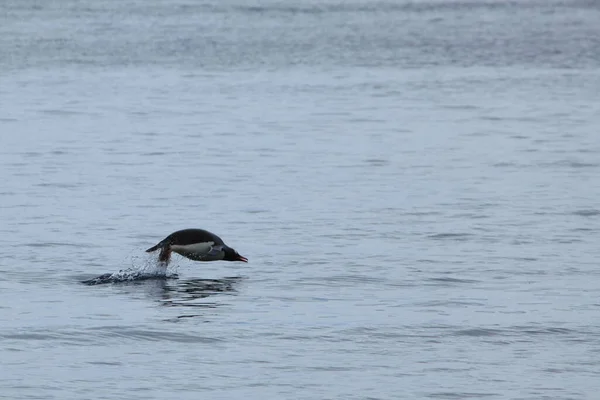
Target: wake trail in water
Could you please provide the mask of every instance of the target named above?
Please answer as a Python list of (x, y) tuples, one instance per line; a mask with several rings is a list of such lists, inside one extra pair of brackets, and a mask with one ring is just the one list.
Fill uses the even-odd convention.
[(112, 273), (108, 273), (86, 280), (82, 281), (83, 284), (90, 285), (125, 282), (138, 281), (153, 279), (176, 279), (179, 277), (175, 272), (169, 271), (167, 267), (164, 263), (153, 260), (145, 260), (144, 265), (135, 265), (134, 261), (132, 267)]

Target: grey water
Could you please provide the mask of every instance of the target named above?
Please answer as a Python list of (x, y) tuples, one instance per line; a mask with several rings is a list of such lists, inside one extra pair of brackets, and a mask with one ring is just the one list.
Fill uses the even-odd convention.
[[(0, 2), (0, 399), (597, 399), (600, 386), (600, 4), (595, 1), (326, 0), (216, 1), (4, 0)], [(156, 255), (143, 252), (168, 234), (183, 227), (211, 229), (251, 261), (247, 264), (226, 262), (198, 263), (177, 256), (167, 272), (156, 265)], [(81, 282), (101, 276), (113, 278), (93, 286)]]

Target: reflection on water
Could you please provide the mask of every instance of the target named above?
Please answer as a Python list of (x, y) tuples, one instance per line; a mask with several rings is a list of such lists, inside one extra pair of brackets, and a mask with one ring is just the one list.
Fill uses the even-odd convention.
[(236, 292), (235, 285), (241, 281), (242, 277), (226, 277), (219, 279), (192, 279), (172, 281), (161, 280), (162, 292), (162, 299), (163, 305), (168, 306), (199, 307), (214, 308), (220, 304), (213, 302), (199, 301), (218, 294), (231, 294)]
[[(205, 301), (208, 297), (220, 294), (231, 294), (236, 292), (235, 285), (243, 279), (242, 277), (226, 277), (219, 279), (210, 279), (196, 278), (180, 280), (177, 274), (164, 271), (160, 274), (150, 274), (138, 271), (119, 271), (119, 273), (107, 273), (81, 282), (85, 285), (93, 286), (111, 283), (113, 287), (117, 286), (124, 291), (131, 294), (134, 287), (136, 295), (142, 292), (147, 296), (160, 302), (163, 306), (178, 307), (191, 307), (214, 308), (222, 304), (212, 301)], [(186, 315), (178, 318), (190, 317), (192, 315)]]

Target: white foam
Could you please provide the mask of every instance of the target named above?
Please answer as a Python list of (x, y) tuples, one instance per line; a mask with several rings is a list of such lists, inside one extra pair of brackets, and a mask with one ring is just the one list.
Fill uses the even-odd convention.
[(153, 257), (147, 257), (143, 258), (135, 256), (131, 258), (131, 267), (119, 271), (111, 274), (105, 274), (85, 282), (89, 284), (96, 284), (116, 282), (122, 282), (152, 279), (163, 279), (176, 278), (177, 276), (176, 270), (177, 266), (171, 267), (167, 267), (164, 262), (159, 262)]

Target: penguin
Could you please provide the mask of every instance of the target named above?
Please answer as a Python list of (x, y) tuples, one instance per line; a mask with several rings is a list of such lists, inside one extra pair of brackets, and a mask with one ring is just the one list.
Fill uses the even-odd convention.
[(247, 258), (241, 255), (234, 249), (225, 244), (223, 240), (215, 234), (203, 229), (184, 229), (172, 233), (164, 239), (154, 246), (146, 250), (146, 252), (153, 252), (160, 249), (159, 257), (159, 261), (164, 262), (168, 265), (172, 252), (177, 253), (189, 259), (196, 261), (233, 261), (248, 262)]

